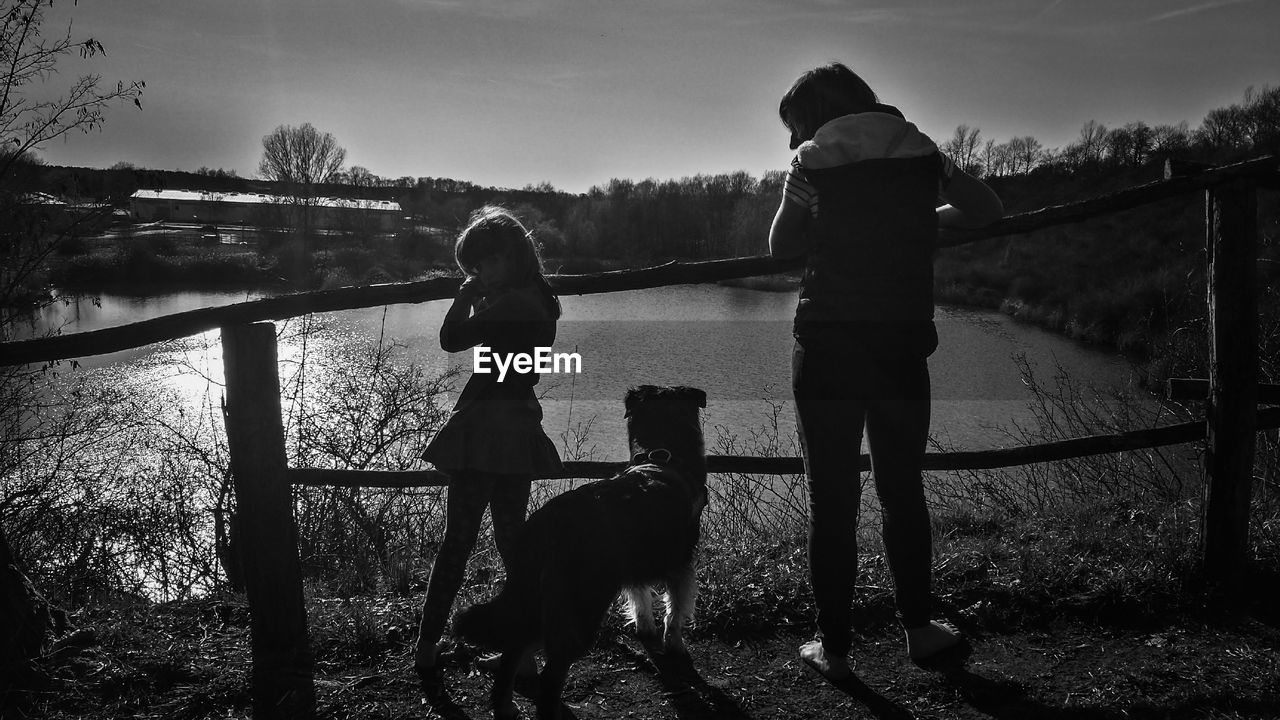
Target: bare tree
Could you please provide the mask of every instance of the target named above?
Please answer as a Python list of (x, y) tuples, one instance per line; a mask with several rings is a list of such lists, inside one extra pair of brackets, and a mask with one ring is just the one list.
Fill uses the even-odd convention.
[(1184, 121), (1176, 125), (1161, 124), (1152, 128), (1152, 139), (1151, 152), (1167, 154), (1180, 152), (1185, 150), (1190, 146), (1191, 136), (1187, 123)]
[(1246, 145), (1248, 141), (1248, 124), (1242, 107), (1236, 104), (1226, 107), (1216, 108), (1210, 111), (1204, 119), (1198, 133), (1199, 141), (1212, 148), (1233, 148)]
[(340, 173), (347, 152), (339, 146), (331, 133), (319, 131), (308, 122), (298, 127), (282, 125), (263, 138), (264, 153), (258, 171), (264, 178), (285, 184), (292, 205), (291, 222), (298, 231), (301, 254), (291, 272), (300, 275), (309, 264), (309, 248), (313, 208), (316, 204), (316, 186), (333, 180)]
[(263, 138), (264, 153), (260, 163), (259, 172), (267, 179), (290, 184), (305, 195), (313, 191), (315, 185), (330, 181), (341, 169), (347, 152), (337, 144), (333, 134), (326, 132), (322, 133), (309, 123), (297, 127), (282, 125)]
[(0, 275), (0, 304), (9, 304), (26, 289), (60, 240), (41, 213), (33, 213), (22, 197), (28, 192), (31, 173), (25, 172), (38, 162), (34, 153), (44, 144), (74, 131), (87, 132), (101, 128), (106, 108), (113, 103), (131, 101), (140, 108), (144, 82), (135, 81), (104, 88), (98, 75), (82, 75), (63, 96), (48, 98), (28, 92), (43, 85), (66, 56), (77, 54), (84, 60), (103, 52), (103, 46), (94, 39), (72, 40), (70, 25), (63, 34), (51, 40), (43, 37), (44, 10), (52, 0), (0, 0), (0, 263), (5, 269)]
[(1105, 156), (1107, 146), (1106, 141), (1108, 130), (1103, 124), (1091, 119), (1084, 124), (1081, 129), (1078, 143), (1080, 161), (1084, 164), (1099, 164)]
[(87, 132), (101, 128), (106, 107), (114, 101), (131, 101), (141, 108), (142, 81), (120, 82), (113, 88), (103, 89), (99, 75), (82, 75), (63, 96), (44, 100), (37, 100), (26, 95), (27, 86), (44, 82), (56, 71), (56, 65), (66, 56), (77, 52), (84, 60), (103, 52), (103, 45), (94, 39), (72, 40), (70, 25), (63, 35), (53, 40), (42, 38), (43, 8), (52, 5), (52, 0), (6, 0), (0, 4), (0, 58), (3, 62), (0, 78), (0, 140), (5, 145), (0, 160), (0, 176), (7, 176), (16, 160), (45, 143), (73, 131)]
[(1131, 155), (1129, 159), (1131, 165), (1135, 167), (1140, 166), (1148, 160), (1154, 143), (1154, 134), (1152, 128), (1143, 121), (1135, 121), (1125, 124), (1125, 130), (1131, 135)]
[(996, 171), (997, 158), (996, 144), (994, 138), (988, 138), (984, 144), (981, 155), (983, 171), (984, 176), (994, 176), (998, 174)]
[(337, 173), (334, 179), (351, 186), (366, 188), (377, 187), (381, 185), (381, 179), (366, 168), (358, 165), (350, 168), (344, 173)]
[[(63, 95), (50, 98), (38, 91), (66, 57), (75, 53), (88, 60), (105, 50), (95, 39), (72, 40), (70, 27), (50, 40), (43, 35), (44, 11), (52, 0), (0, 0), (0, 266), (0, 307), (0, 341), (13, 340), (17, 314), (7, 310), (19, 304), (38, 305), (51, 302), (47, 294), (30, 293), (48, 257), (63, 240), (76, 233), (83, 223), (78, 218), (58, 219), (26, 200), (33, 188), (35, 152), (45, 143), (75, 131), (87, 132), (101, 128), (108, 105), (131, 101), (140, 108), (144, 82), (135, 81), (104, 87), (98, 75), (80, 76)], [(0, 674), (7, 679), (14, 664), (19, 666), (45, 643), (49, 630), (49, 613), (17, 567), (21, 558), (13, 557), (3, 529), (16, 494), (0, 493), (0, 600), (5, 608), (0, 623), (0, 666), (10, 666)], [(14, 478), (22, 468), (24, 442), (50, 430), (31, 409), (36, 405), (33, 372), (24, 368), (0, 367), (0, 481)], [(13, 489), (15, 485), (5, 482), (0, 487)]]
[(1244, 113), (1249, 130), (1250, 140), (1255, 149), (1268, 152), (1276, 152), (1280, 144), (1280, 87), (1264, 86), (1259, 92), (1252, 87), (1246, 89), (1244, 103)]
[(1140, 166), (1148, 160), (1154, 144), (1155, 136), (1152, 128), (1142, 121), (1134, 121), (1112, 130), (1108, 134), (1106, 140), (1110, 161), (1115, 164), (1136, 167)]
[(1007, 144), (1007, 149), (1011, 173), (1028, 173), (1036, 167), (1044, 155), (1044, 150), (1040, 142), (1032, 136), (1022, 136), (1011, 139)]
[(1014, 150), (1014, 140), (1005, 143), (997, 144), (990, 138), (984, 146), (983, 155), (983, 162), (985, 169), (985, 174), (989, 176), (998, 177), (1016, 173), (1017, 169)]
[(960, 167), (967, 172), (972, 173), (982, 167), (978, 162), (980, 128), (971, 128), (967, 125), (961, 123), (955, 130), (953, 137), (942, 145), (942, 150)]

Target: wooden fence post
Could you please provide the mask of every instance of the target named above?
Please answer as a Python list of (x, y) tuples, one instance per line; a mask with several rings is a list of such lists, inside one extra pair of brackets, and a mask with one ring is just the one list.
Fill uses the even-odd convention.
[(222, 327), (222, 338), (226, 384), (226, 426), (236, 500), (235, 539), (240, 551), (250, 615), (254, 717), (306, 717), (315, 713), (314, 685), (291, 494), (288, 480), (280, 399), (275, 331), (272, 322)]
[(1255, 442), (1259, 362), (1257, 350), (1258, 324), (1256, 264), (1257, 248), (1257, 209), (1256, 188), (1248, 180), (1237, 180), (1206, 191), (1206, 249), (1209, 262), (1208, 285), (1209, 340), (1209, 391), (1206, 470), (1207, 478), (1203, 532), (1203, 569), (1210, 582), (1229, 587), (1239, 582), (1247, 547)]

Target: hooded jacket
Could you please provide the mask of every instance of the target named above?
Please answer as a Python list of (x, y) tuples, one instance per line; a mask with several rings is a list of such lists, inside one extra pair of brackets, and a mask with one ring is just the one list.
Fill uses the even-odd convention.
[(809, 247), (796, 318), (796, 333), (801, 334), (814, 323), (850, 322), (904, 325), (930, 324), (934, 313), (932, 257), (936, 244), (938, 226), (936, 211), (939, 189), (948, 181), (952, 167), (933, 142), (891, 106), (881, 106), (875, 111), (840, 117), (822, 126), (812, 139), (799, 146), (792, 166), (812, 188), (817, 205), (809, 230)]

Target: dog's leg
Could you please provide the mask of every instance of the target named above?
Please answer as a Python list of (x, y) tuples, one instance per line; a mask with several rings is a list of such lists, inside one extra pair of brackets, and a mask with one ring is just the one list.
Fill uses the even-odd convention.
[(495, 677), (491, 695), (491, 702), (495, 720), (513, 720), (519, 716), (519, 712), (513, 698), (517, 672), (525, 657), (534, 653), (534, 645), (525, 647), (513, 646), (506, 648), (502, 654)]
[(562, 717), (561, 708), (561, 698), (571, 664), (571, 659), (558, 653), (553, 654), (549, 651), (547, 655), (546, 662), (539, 678), (539, 687), (536, 702), (537, 717), (541, 720), (552, 720)]
[(570, 573), (552, 563), (542, 577), (544, 590), (542, 610), (543, 647), (546, 661), (539, 677), (539, 686), (536, 704), (539, 718), (560, 718), (562, 706), (561, 698), (571, 665), (588, 653), (594, 643), (604, 617), (621, 589), (612, 584), (598, 584), (596, 576), (573, 569)]
[(627, 610), (631, 620), (635, 626), (637, 635), (642, 639), (657, 638), (657, 630), (652, 607), (652, 591), (648, 586), (624, 588), (623, 592), (627, 605)]
[(670, 573), (665, 581), (667, 586), (663, 646), (667, 653), (688, 654), (683, 638), (683, 626), (693, 618), (697, 592), (697, 582), (693, 563), (691, 562)]

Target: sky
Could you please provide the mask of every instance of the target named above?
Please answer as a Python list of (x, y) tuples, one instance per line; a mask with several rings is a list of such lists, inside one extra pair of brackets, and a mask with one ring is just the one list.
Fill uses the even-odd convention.
[(929, 0), (893, 3), (861, 0), (370, 0), (78, 0), (56, 0), (44, 23), (46, 36), (60, 33), (71, 19), (73, 38), (93, 37), (106, 47), (105, 57), (67, 57), (42, 93), (83, 74), (100, 74), (103, 82), (144, 80), (143, 108), (115, 107), (101, 130), (48, 143), (39, 153), (48, 164), (108, 167), (120, 161), (155, 169), (222, 168), (255, 178), (265, 136), (278, 126), (308, 123), (335, 136), (348, 161), (383, 177), (446, 177), (508, 189), (544, 182), (578, 193), (616, 178), (665, 180), (705, 173), (783, 169), (789, 164), (788, 135), (776, 116), (779, 98), (802, 71), (831, 60), (841, 60), (940, 144), (962, 123), (999, 142), (1029, 134), (1051, 149), (1071, 142), (1088, 119), (1113, 127), (1139, 119), (1153, 125), (1186, 121), (1194, 129), (1211, 109), (1242, 101), (1246, 88), (1280, 85), (1280, 3), (1275, 0)]

